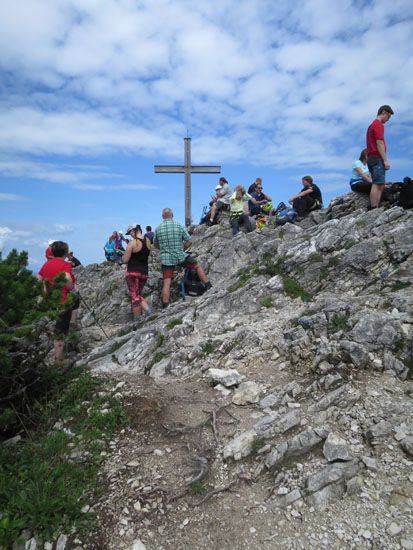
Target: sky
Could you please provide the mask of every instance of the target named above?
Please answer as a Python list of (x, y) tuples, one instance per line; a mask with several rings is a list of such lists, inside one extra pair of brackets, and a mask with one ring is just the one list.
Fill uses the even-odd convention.
[[(162, 207), (171, 207), (178, 221), (185, 222), (183, 174), (154, 174), (154, 164), (183, 164), (185, 136), (192, 137), (192, 164), (218, 165), (232, 188), (239, 184), (248, 187), (258, 176), (263, 178), (264, 191), (276, 202), (287, 200), (301, 189), (301, 176), (310, 174), (322, 190), (325, 206), (334, 197), (348, 192), (351, 167), (365, 145), (365, 134), (380, 105), (391, 104), (395, 114), (385, 128), (390, 166), (388, 181), (398, 181), (413, 174), (413, 3), (409, 0), (284, 0), (64, 0), (23, 0), (0, 3), (0, 246), (4, 256), (13, 248), (29, 251), (29, 266), (36, 272), (45, 261), (44, 252), (49, 240), (65, 240), (83, 264), (104, 261), (103, 247), (110, 233), (136, 222), (155, 227), (161, 222)], [(214, 191), (219, 175), (192, 175), (192, 220), (196, 223)]]

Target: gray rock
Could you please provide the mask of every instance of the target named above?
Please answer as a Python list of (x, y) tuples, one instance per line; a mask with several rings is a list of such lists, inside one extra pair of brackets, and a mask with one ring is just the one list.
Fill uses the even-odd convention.
[(347, 389), (347, 385), (344, 385), (330, 392), (320, 399), (317, 403), (310, 406), (309, 409), (312, 412), (318, 412), (326, 409), (337, 402), (345, 392)]
[(261, 419), (254, 425), (254, 429), (261, 437), (268, 438), (278, 434), (281, 434), (286, 432), (299, 424), (301, 420), (301, 413), (297, 410), (293, 410), (283, 415), (268, 415)]
[(400, 445), (404, 452), (408, 455), (412, 457), (413, 457), (413, 436), (406, 436), (400, 443)]
[(250, 381), (240, 383), (238, 388), (233, 395), (232, 402), (237, 405), (243, 405), (253, 403), (258, 403), (260, 396), (261, 390), (257, 383)]
[(224, 459), (232, 457), (236, 460), (240, 460), (240, 459), (249, 455), (252, 450), (252, 446), (254, 442), (257, 438), (257, 433), (253, 430), (249, 430), (251, 431), (244, 432), (234, 438), (224, 447), (223, 451), (223, 455)]
[(240, 375), (237, 370), (233, 369), (226, 369), (210, 368), (207, 372), (208, 378), (213, 385), (217, 384), (221, 384), (228, 387), (238, 386), (244, 377), (245, 376)]
[(352, 462), (330, 464), (318, 472), (309, 476), (306, 480), (306, 489), (308, 493), (313, 493), (320, 490), (324, 487), (340, 480), (347, 480), (355, 476), (358, 472), (360, 468), (359, 462), (355, 461), (350, 461)]
[(330, 432), (324, 444), (323, 449), (323, 453), (328, 462), (343, 461), (347, 461), (352, 459), (349, 447), (347, 442), (341, 437), (336, 433)]
[(56, 550), (65, 550), (68, 539), (68, 538), (66, 535), (62, 534), (58, 537), (56, 544)]
[(302, 495), (299, 489), (297, 488), (292, 491), (282, 496), (277, 499), (276, 504), (279, 507), (283, 508), (288, 506), (301, 499)]
[(322, 508), (335, 501), (340, 499), (345, 493), (345, 488), (344, 484), (337, 483), (339, 484), (328, 485), (324, 487), (318, 491), (306, 497), (306, 502), (311, 506), (316, 506)]
[(285, 442), (278, 445), (274, 450), (270, 452), (265, 461), (266, 468), (271, 468), (281, 463), (285, 456), (288, 450), (288, 444), (289, 443)]

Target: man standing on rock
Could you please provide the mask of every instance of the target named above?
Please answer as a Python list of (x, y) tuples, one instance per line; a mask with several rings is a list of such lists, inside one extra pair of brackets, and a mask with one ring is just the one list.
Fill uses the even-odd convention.
[(378, 110), (377, 116), (370, 126), (368, 127), (366, 139), (367, 145), (367, 163), (372, 179), (372, 185), (370, 193), (370, 209), (379, 208), (382, 195), (385, 185), (385, 171), (389, 169), (390, 165), (387, 157), (386, 144), (384, 138), (384, 124), (388, 121), (394, 113), (392, 109), (389, 105), (383, 105)]
[(153, 242), (154, 246), (160, 250), (163, 277), (162, 300), (162, 307), (165, 308), (169, 305), (171, 283), (175, 270), (181, 267), (196, 270), (199, 278), (207, 290), (212, 286), (207, 277), (202, 267), (185, 251), (192, 243), (189, 233), (184, 227), (173, 219), (173, 211), (169, 208), (164, 208), (162, 212), (163, 221), (156, 229)]

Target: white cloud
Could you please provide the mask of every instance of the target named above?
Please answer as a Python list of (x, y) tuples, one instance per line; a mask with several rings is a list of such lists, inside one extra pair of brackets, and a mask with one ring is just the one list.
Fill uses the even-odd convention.
[[(94, 156), (118, 152), (149, 156), (182, 156), (181, 140), (187, 128), (200, 145), (197, 156), (208, 161), (262, 163), (268, 166), (287, 167), (310, 164), (319, 168), (331, 169), (338, 160), (342, 168), (351, 161), (341, 154), (357, 144), (358, 149), (363, 144), (365, 130), (380, 104), (390, 103), (403, 124), (412, 125), (413, 65), (410, 34), (413, 4), (405, 0), (363, 2), (346, 0), (334, 5), (326, 0), (299, 0), (293, 5), (285, 0), (274, 3), (269, 0), (208, 2), (156, 0), (139, 2), (108, 0), (44, 0), (41, 5), (35, 0), (23, 0), (15, 4), (3, 2), (0, 6), (0, 66), (9, 74), (3, 86), (6, 93), (0, 103), (0, 149), (10, 155), (47, 154)], [(71, 170), (38, 165), (34, 178), (77, 185), (79, 189), (107, 190), (105, 169), (93, 179), (87, 169)], [(400, 146), (406, 148), (412, 138), (407, 135)]]
[(20, 195), (9, 193), (4, 193), (0, 192), (0, 201), (16, 201), (27, 200), (27, 197)]
[(5, 226), (0, 226), (0, 251), (2, 250), (9, 237), (12, 233), (11, 229), (9, 227)]

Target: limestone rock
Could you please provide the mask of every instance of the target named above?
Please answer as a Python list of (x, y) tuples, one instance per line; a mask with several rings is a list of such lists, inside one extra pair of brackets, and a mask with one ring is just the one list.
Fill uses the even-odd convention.
[(238, 371), (234, 369), (224, 369), (210, 368), (207, 373), (208, 378), (213, 385), (217, 384), (221, 384), (228, 387), (238, 386), (244, 377), (238, 373)]
[(349, 447), (346, 441), (336, 433), (330, 432), (324, 444), (323, 449), (323, 453), (328, 462), (345, 461), (351, 460), (351, 455)]
[(233, 395), (232, 402), (237, 405), (243, 405), (253, 403), (258, 403), (260, 396), (261, 391), (259, 386), (254, 381), (241, 382), (238, 388)]

